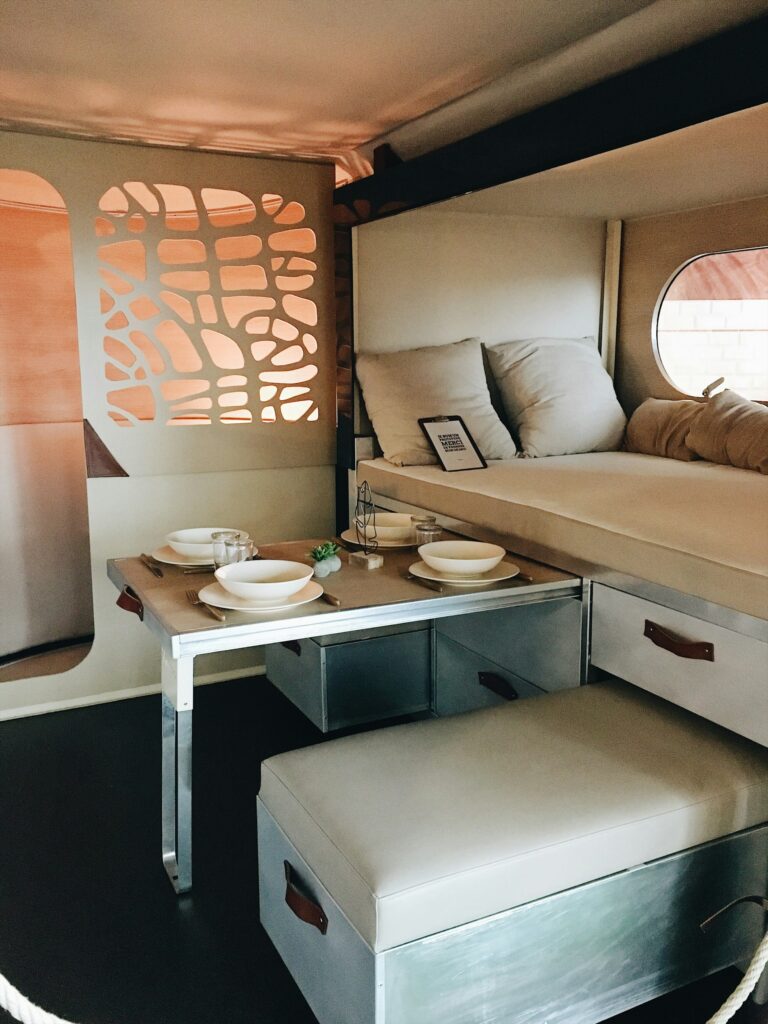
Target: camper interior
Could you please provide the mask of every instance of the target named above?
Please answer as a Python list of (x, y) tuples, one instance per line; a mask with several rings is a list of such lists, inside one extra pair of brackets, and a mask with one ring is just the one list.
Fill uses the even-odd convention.
[[(768, 5), (576, 0), (533, 15), (529, 5), (435, 1), (414, 12), (407, 60), (389, 38), (361, 121), (337, 74), (327, 86), (340, 114), (333, 124), (306, 99), (304, 124), (249, 121), (223, 88), (207, 107), (196, 91), (158, 117), (130, 114), (117, 88), (127, 68), (100, 52), (104, 102), (94, 103), (93, 80), (66, 81), (64, 59), (43, 75), (11, 44), (0, 113), (0, 460), (3, 572), (0, 599), (0, 1019), (35, 1024), (254, 1021), (258, 1024), (713, 1024), (765, 1022), (768, 996), (768, 96), (764, 68)], [(317, 70), (307, 25), (358, 81), (354, 42), (327, 3), (285, 13), (301, 61)], [(363, 7), (359, 60), (374, 68), (372, 27), (384, 5)], [(521, 36), (507, 53), (490, 42), (514, 13)], [(419, 72), (414, 50), (433, 32), (440, 43)], [(156, 38), (146, 53), (161, 93), (163, 52)], [(150, 111), (151, 75), (138, 89)], [(402, 61), (403, 84), (385, 81)]]

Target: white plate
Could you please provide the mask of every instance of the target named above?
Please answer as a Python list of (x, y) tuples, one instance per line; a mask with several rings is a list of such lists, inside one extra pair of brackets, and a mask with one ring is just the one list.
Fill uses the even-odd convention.
[(460, 576), (441, 573), (433, 569), (422, 561), (417, 562), (410, 566), (409, 571), (412, 575), (428, 580), (454, 585), (475, 586), (494, 583), (512, 578), (521, 572), (517, 565), (502, 560), (496, 567), (488, 572), (471, 576), (464, 575)]
[(253, 613), (269, 612), (290, 609), (314, 601), (323, 594), (323, 587), (312, 579), (301, 591), (281, 601), (267, 604), (253, 602), (236, 596), (228, 592), (217, 582), (213, 583), (202, 588), (199, 592), (199, 600), (218, 608)]
[(211, 558), (196, 559), (180, 555), (172, 549), (168, 544), (152, 552), (151, 556), (159, 562), (170, 565), (184, 567), (214, 566)]
[[(377, 542), (378, 548), (398, 549), (397, 548), (403, 549), (415, 547), (416, 543), (415, 539), (411, 541), (389, 541), (378, 539)], [(362, 544), (357, 540), (357, 536), (354, 529), (347, 529), (340, 534), (341, 539), (353, 545), (362, 549)]]

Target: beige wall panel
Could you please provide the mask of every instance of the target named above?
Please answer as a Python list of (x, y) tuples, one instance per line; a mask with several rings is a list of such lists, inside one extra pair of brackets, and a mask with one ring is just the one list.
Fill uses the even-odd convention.
[[(106, 559), (148, 551), (161, 544), (166, 533), (177, 527), (222, 523), (244, 528), (260, 543), (314, 536), (333, 535), (334, 475), (331, 467), (312, 467), (303, 469), (286, 469), (90, 480), (88, 486), (95, 622), (95, 638), (92, 650), (80, 664), (64, 674), (0, 683), (0, 719), (68, 703), (86, 703), (122, 696), (159, 684), (160, 659), (158, 642), (136, 617), (116, 607), (117, 592), (106, 576)], [(218, 672), (235, 664), (261, 664), (260, 651), (255, 650), (248, 656), (209, 656), (204, 659), (204, 672)]]
[[(57, 189), (67, 205), (72, 232), (84, 413), (120, 463), (132, 475), (285, 466), (327, 465), (333, 463), (335, 432), (334, 371), (335, 360), (331, 212), (333, 173), (331, 165), (90, 142), (7, 133), (0, 135), (0, 166), (39, 173)], [(205, 425), (166, 427), (164, 420), (119, 427), (110, 417), (106, 394), (119, 386), (105, 380), (104, 336), (110, 333), (128, 342), (131, 331), (145, 322), (130, 312), (129, 325), (107, 330), (99, 299), (104, 259), (98, 248), (117, 240), (145, 246), (148, 269), (145, 281), (133, 279), (133, 290), (122, 303), (123, 307), (141, 294), (156, 298), (159, 290), (175, 290), (196, 305), (191, 333), (209, 379), (234, 375), (238, 369), (223, 369), (197, 338), (199, 330), (240, 331), (253, 424), (219, 423), (221, 389), (214, 379), (211, 388), (213, 422)], [(257, 361), (249, 345), (265, 335), (245, 335), (245, 320), (236, 328), (221, 321), (206, 323), (205, 314), (196, 307), (197, 296), (209, 294), (218, 304), (224, 295), (273, 296), (278, 304), (272, 314), (316, 338), (316, 352), (305, 351), (298, 365), (318, 367), (312, 381), (295, 380), (296, 386), (308, 383), (319, 412), (317, 422), (283, 422), (278, 408), (276, 423), (260, 423), (262, 374), (292, 370), (295, 364), (272, 365), (272, 358), (295, 342), (278, 337), (277, 350)], [(127, 182), (184, 186), (197, 196), (198, 222), (176, 219), (172, 228), (168, 219), (144, 209), (143, 222), (98, 210), (100, 201), (110, 189)], [(196, 239), (205, 244), (206, 261), (183, 268), (206, 275), (211, 287), (189, 289), (157, 283), (160, 273), (177, 273), (183, 267), (164, 264), (158, 246), (160, 236), (173, 240)], [(202, 198), (206, 189), (238, 191), (259, 207), (252, 224), (225, 225), (206, 215)], [(306, 215), (302, 222), (316, 233), (316, 250), (302, 254), (285, 235), (273, 243), (270, 237), (292, 229), (293, 200), (303, 205)], [(227, 249), (216, 250), (216, 242), (237, 234), (259, 234), (261, 250), (251, 259), (233, 260)], [(288, 270), (287, 264), (294, 257), (316, 261), (317, 271)], [(275, 193), (286, 198), (279, 212), (265, 209), (261, 196)], [(188, 377), (192, 371), (166, 367), (160, 374), (164, 380)], [(257, 266), (243, 286), (231, 267)], [(101, 213), (111, 234), (96, 238), (96, 219)], [(313, 326), (305, 302), (316, 305), (318, 322)], [(130, 196), (130, 211), (138, 217), (139, 201)], [(148, 372), (158, 396), (160, 378)], [(285, 266), (277, 267), (285, 246)], [(162, 306), (163, 317), (174, 319)], [(220, 275), (225, 264), (229, 278)], [(278, 332), (270, 326), (267, 338)], [(309, 281), (296, 281), (306, 273)]]
[(626, 411), (630, 414), (646, 397), (677, 398), (684, 396), (668, 381), (655, 356), (652, 334), (654, 313), (661, 292), (671, 276), (686, 260), (709, 252), (763, 245), (768, 241), (768, 196), (743, 201), (630, 221), (624, 226), (616, 367), (617, 391)]
[(604, 223), (597, 219), (544, 218), (458, 213), (423, 209), (357, 228), (357, 299), (356, 346), (359, 351), (388, 351), (451, 342), (474, 335), (491, 344), (535, 336), (579, 337), (589, 335), (598, 338), (604, 250)]

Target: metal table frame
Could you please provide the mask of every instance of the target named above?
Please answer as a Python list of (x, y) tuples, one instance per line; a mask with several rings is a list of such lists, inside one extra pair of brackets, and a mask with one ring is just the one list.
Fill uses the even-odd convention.
[[(265, 614), (257, 620), (233, 611), (231, 623), (217, 623), (202, 609), (188, 606), (183, 590), (210, 582), (206, 576), (185, 576), (181, 570), (169, 566), (162, 580), (154, 578), (138, 558), (113, 559), (107, 563), (108, 575), (117, 588), (134, 596), (144, 624), (158, 637), (161, 653), (162, 721), (162, 860), (176, 893), (190, 892), (192, 885), (192, 733), (194, 658), (199, 655), (301, 639), (505, 608), (566, 597), (582, 597), (582, 581), (576, 576), (512, 555), (532, 582), (512, 580), (490, 588), (435, 593), (402, 578), (402, 573), (414, 559), (413, 551), (386, 551), (383, 569), (368, 571), (347, 566), (327, 580), (327, 589), (343, 599), (339, 609), (319, 600), (282, 616)], [(311, 540), (260, 548), (266, 557), (305, 560), (307, 550), (318, 541)], [(377, 579), (387, 587), (386, 602), (366, 603), (366, 585)]]

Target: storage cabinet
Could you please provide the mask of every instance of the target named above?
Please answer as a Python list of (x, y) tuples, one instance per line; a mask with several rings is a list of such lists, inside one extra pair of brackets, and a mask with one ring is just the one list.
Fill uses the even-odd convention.
[(594, 665), (691, 711), (763, 744), (768, 744), (768, 643), (604, 585), (593, 586), (593, 605), (591, 659)]
[(450, 715), (502, 703), (511, 700), (540, 695), (545, 691), (526, 681), (513, 672), (466, 648), (445, 636), (437, 634), (436, 639), (434, 705), (435, 712), (441, 716)]
[(430, 623), (415, 623), (398, 627), (274, 644), (266, 646), (266, 670), (268, 679), (319, 728), (324, 732), (430, 709), (431, 692)]
[(445, 618), (435, 621), (437, 637), (445, 637), (476, 653), (546, 691), (560, 690), (579, 685), (581, 678), (581, 601), (577, 598), (562, 598), (490, 612)]

